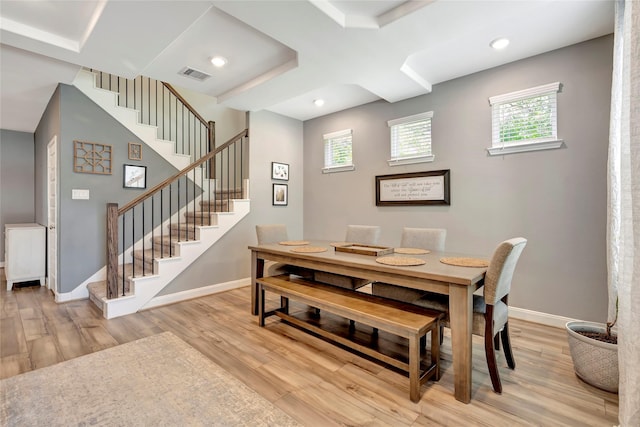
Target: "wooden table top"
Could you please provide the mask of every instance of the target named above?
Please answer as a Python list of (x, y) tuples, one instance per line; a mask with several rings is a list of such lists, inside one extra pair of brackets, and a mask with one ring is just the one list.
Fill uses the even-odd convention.
[(375, 256), (341, 252), (335, 251), (330, 241), (310, 241), (309, 246), (327, 247), (327, 251), (316, 253), (300, 253), (292, 251), (293, 247), (276, 243), (259, 245), (250, 245), (249, 249), (260, 254), (267, 259), (272, 259), (268, 255), (277, 257), (276, 261), (296, 263), (296, 260), (304, 260), (308, 261), (393, 274), (397, 275), (463, 285), (473, 285), (483, 280), (487, 267), (463, 267), (444, 264), (440, 262), (440, 258), (449, 257), (470, 256), (465, 254), (446, 252), (432, 252), (420, 255), (408, 255), (394, 254), (397, 256), (417, 258), (425, 260), (426, 264), (415, 266), (398, 266), (386, 265), (378, 263)]

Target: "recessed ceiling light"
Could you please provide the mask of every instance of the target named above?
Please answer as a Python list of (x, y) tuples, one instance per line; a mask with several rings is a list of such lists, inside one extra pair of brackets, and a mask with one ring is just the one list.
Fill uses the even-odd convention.
[(490, 42), (490, 46), (496, 50), (500, 50), (505, 48), (509, 45), (510, 41), (506, 38), (498, 38)]
[(322, 99), (316, 99), (312, 102), (318, 107), (320, 107), (324, 105), (325, 101)]
[(211, 60), (211, 62), (214, 66), (219, 68), (224, 66), (228, 63), (227, 59), (221, 56), (214, 56)]

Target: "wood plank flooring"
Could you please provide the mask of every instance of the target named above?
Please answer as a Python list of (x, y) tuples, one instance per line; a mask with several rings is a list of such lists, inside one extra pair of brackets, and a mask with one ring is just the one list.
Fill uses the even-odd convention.
[[(311, 426), (609, 426), (617, 424), (618, 396), (594, 388), (580, 381), (574, 374), (564, 330), (516, 320), (509, 322), (516, 367), (514, 371), (508, 369), (502, 353), (498, 360), (503, 387), (502, 396), (493, 392), (487, 370), (481, 337), (474, 337), (472, 402), (466, 405), (454, 399), (450, 339), (446, 328), (442, 354), (442, 378), (438, 383), (429, 382), (423, 386), (421, 402), (413, 403), (408, 399), (408, 380), (405, 375), (283, 323), (275, 317), (268, 318), (266, 328), (259, 328), (257, 318), (250, 314), (249, 287), (145, 311), (109, 321), (87, 300), (56, 304), (50, 291), (39, 287), (26, 287), (7, 292), (4, 271), (0, 269), (0, 379), (8, 377), (169, 330), (302, 423)], [(380, 332), (378, 345), (386, 346), (392, 351), (402, 351), (405, 344), (401, 339)], [(336, 328), (349, 326), (346, 321), (321, 313), (322, 320)], [(368, 327), (356, 325), (358, 335), (367, 340)], [(292, 309), (306, 310), (306, 307), (293, 305)]]

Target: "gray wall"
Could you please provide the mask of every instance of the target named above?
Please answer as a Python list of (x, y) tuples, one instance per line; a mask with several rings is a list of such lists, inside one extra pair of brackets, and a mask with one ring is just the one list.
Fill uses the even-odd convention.
[[(7, 130), (0, 130), (0, 226), (3, 234), (5, 224), (18, 223), (30, 223), (35, 221), (34, 190), (34, 134)], [(4, 236), (0, 240), (0, 262), (4, 262)]]
[[(250, 189), (251, 211), (244, 219), (163, 290), (159, 295), (164, 295), (195, 288), (247, 278), (250, 274), (250, 255), (247, 246), (257, 243), (255, 228), (256, 224), (281, 223), (287, 225), (289, 239), (301, 239), (303, 235), (302, 213), (303, 209), (303, 122), (268, 112), (250, 113), (249, 122), (250, 148)], [(272, 184), (275, 182), (288, 184), (289, 206), (272, 206)], [(288, 182), (271, 180), (271, 161), (290, 164), (290, 177)]]
[[(377, 102), (304, 122), (304, 175), (305, 181), (304, 238), (343, 239), (346, 224), (373, 224), (382, 226), (381, 244), (398, 245), (402, 227), (440, 227), (448, 229), (447, 250), (488, 256), (502, 240), (518, 236), (526, 237), (529, 241), (516, 272), (510, 302), (515, 307), (584, 320), (603, 321), (606, 316), (606, 173), (613, 38), (607, 36), (436, 85), (431, 94), (395, 103)], [(488, 97), (557, 81), (564, 85), (558, 97), (558, 132), (566, 145), (563, 149), (488, 157), (485, 148), (491, 146), (491, 114)], [(374, 176), (379, 175), (434, 170), (451, 169), (451, 206), (376, 207)], [(433, 163), (391, 167), (385, 162), (389, 157), (389, 133), (386, 120), (433, 110)], [(323, 133), (353, 128), (355, 171), (323, 175)]]
[[(128, 161), (128, 142), (144, 143), (73, 86), (60, 85), (36, 130), (36, 215), (39, 222), (46, 221), (46, 167), (47, 145), (57, 130), (58, 135), (58, 171), (59, 177), (58, 200), (58, 292), (69, 292), (105, 265), (106, 231), (106, 204), (111, 201), (121, 205), (142, 194), (143, 189), (123, 189), (123, 163), (147, 166), (147, 189), (153, 186), (177, 172), (173, 166), (143, 143), (143, 161)], [(113, 161), (111, 176), (73, 172), (73, 156), (74, 140), (111, 144)], [(72, 189), (89, 189), (90, 200), (71, 200)]]

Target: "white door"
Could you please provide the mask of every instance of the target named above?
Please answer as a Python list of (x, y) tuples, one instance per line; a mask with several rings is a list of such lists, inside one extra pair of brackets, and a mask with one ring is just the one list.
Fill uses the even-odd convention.
[(58, 183), (57, 164), (57, 136), (54, 136), (47, 146), (47, 154), (48, 152), (47, 163), (48, 178), (47, 189), (48, 220), (47, 259), (48, 272), (47, 275), (47, 287), (57, 294), (57, 231), (56, 227), (57, 219), (57, 187)]

